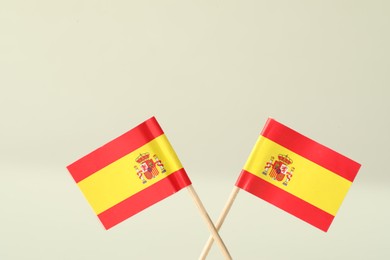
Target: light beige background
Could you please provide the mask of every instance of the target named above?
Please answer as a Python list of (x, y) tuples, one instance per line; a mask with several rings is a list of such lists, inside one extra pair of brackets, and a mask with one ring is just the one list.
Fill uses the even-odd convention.
[[(190, 176), (211, 217), (216, 219), (267, 117), (271, 116), (310, 137), (360, 162), (363, 166), (328, 233), (324, 233), (245, 192), (240, 193), (220, 233), (235, 259), (390, 259), (389, 240), (389, 131), (390, 5), (387, 1), (101, 1), (12, 1), (0, 0), (0, 224), (0, 259), (95, 259), (197, 259), (209, 232), (185, 190), (144, 211), (109, 231), (104, 230), (65, 168), (70, 163), (153, 115), (157, 117)], [(223, 259), (215, 246), (208, 259)]]

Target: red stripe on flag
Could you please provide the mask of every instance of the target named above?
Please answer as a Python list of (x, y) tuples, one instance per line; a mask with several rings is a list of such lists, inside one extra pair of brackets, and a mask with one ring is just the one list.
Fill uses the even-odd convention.
[(164, 133), (154, 116), (139, 125), (92, 152), (73, 163), (67, 167), (72, 176), (77, 183), (91, 175), (97, 171), (119, 159), (156, 138)]
[(184, 167), (166, 177), (153, 185), (148, 187), (101, 213), (98, 216), (100, 220), (106, 229), (108, 229), (114, 226), (152, 205), (164, 199), (180, 190), (185, 187), (192, 184), (186, 173)]
[(243, 169), (236, 183), (236, 186), (247, 191), (260, 198), (278, 207), (291, 214), (316, 227), (326, 232), (334, 219), (334, 216), (295, 196), (277, 187), (254, 175), (244, 170)]
[(298, 154), (315, 163), (327, 169), (352, 182), (354, 179), (361, 165), (358, 163), (319, 143), (272, 119), (269, 118), (261, 134), (263, 136)]

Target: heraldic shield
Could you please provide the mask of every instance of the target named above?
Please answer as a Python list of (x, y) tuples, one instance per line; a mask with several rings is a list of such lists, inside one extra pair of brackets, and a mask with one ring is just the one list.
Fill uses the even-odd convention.
[(150, 180), (151, 179), (156, 177), (159, 173), (159, 171), (157, 167), (158, 166), (161, 172), (161, 173), (165, 173), (166, 171), (161, 161), (157, 156), (158, 155), (153, 155), (153, 158), (150, 158), (150, 154), (148, 153), (142, 153), (137, 157), (135, 161), (139, 164), (140, 169), (136, 166), (133, 166), (137, 173), (137, 176), (141, 179), (143, 183), (147, 183), (146, 179)]
[(288, 166), (283, 163), (280, 161), (276, 161), (274, 165), (270, 174), (270, 177), (277, 180), (277, 181), (281, 181), (284, 179), (285, 175), (288, 170)]
[(275, 157), (271, 156), (270, 161), (267, 162), (264, 168), (263, 175), (267, 175), (269, 170), (271, 169), (269, 176), (274, 180), (278, 181), (282, 181), (284, 180), (283, 184), (286, 186), (291, 179), (293, 172), (296, 169), (293, 167), (289, 168), (289, 166), (293, 163), (292, 159), (287, 156), (289, 155), (283, 155), (279, 154), (278, 156), (278, 160), (274, 161)]

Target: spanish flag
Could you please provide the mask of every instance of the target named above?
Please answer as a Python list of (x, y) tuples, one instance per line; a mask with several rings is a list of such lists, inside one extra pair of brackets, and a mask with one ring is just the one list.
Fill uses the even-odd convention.
[(167, 138), (156, 119), (152, 117), (129, 131), (78, 160), (67, 167), (72, 176), (94, 211), (106, 229), (110, 228), (148, 207), (158, 202), (184, 188), (192, 184)]
[(237, 181), (236, 186), (253, 194), (320, 229), (326, 232), (331, 224), (361, 165), (354, 161), (310, 139), (273, 119), (268, 119)]

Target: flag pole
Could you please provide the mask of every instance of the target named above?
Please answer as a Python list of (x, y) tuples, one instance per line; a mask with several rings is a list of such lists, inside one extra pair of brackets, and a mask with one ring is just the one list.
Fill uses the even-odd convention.
[[(227, 215), (230, 210), (235, 199), (240, 189), (236, 186), (234, 186), (234, 187), (225, 205), (225, 206), (220, 215), (215, 226), (215, 227), (218, 232), (223, 223)], [(209, 252), (214, 241), (213, 236), (210, 236), (207, 242), (204, 247), (200, 257), (198, 259), (205, 260)]]
[(220, 236), (217, 231), (217, 230), (208, 214), (201, 201), (199, 197), (194, 189), (192, 185), (190, 185), (186, 187), (198, 208), (202, 216), (208, 225), (208, 227), (212, 235), (210, 236), (214, 239), (215, 239), (219, 246), (226, 260), (227, 259), (232, 260), (232, 258)]

